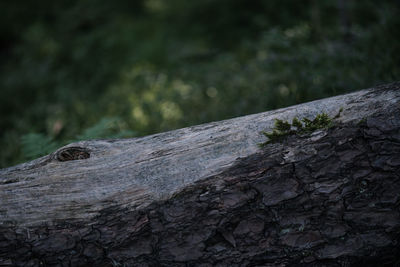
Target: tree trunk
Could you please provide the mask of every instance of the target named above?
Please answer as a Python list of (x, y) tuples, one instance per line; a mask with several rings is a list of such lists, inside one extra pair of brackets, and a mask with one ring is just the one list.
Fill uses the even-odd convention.
[[(173, 131), (140, 138), (120, 140), (95, 140), (70, 144), (45, 157), (0, 171), (0, 266), (255, 266), (347, 266), (357, 264), (387, 266), (399, 265), (400, 217), (400, 82), (273, 111)], [(291, 135), (281, 142), (259, 147), (266, 139), (260, 132), (272, 130), (275, 118), (290, 120), (294, 117), (311, 119), (323, 111), (333, 117), (343, 108), (333, 128), (319, 130), (306, 135)]]

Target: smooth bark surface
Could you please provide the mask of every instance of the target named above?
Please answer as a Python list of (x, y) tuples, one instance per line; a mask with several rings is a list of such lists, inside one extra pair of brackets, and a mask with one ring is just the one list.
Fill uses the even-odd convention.
[[(352, 264), (391, 266), (399, 263), (400, 217), (400, 83), (387, 85), (273, 111), (187, 128), (140, 138), (121, 140), (95, 140), (71, 144), (46, 157), (0, 171), (0, 265), (55, 266), (209, 266), (348, 266)], [(291, 136), (282, 142), (268, 145), (261, 149), (258, 145), (267, 140), (260, 131), (271, 130), (275, 119), (312, 118), (324, 111), (334, 117), (342, 107), (341, 116), (335, 120), (335, 127), (301, 136)]]

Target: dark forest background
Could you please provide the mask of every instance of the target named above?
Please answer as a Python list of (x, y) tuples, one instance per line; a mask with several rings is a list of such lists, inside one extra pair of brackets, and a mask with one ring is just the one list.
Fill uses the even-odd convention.
[(400, 1), (392, 0), (324, 0), (282, 0), (278, 1), (214, 0), (189, 1), (185, 0), (131, 0), (109, 1), (102, 0), (14, 1), (0, 1), (0, 167), (10, 166), (51, 152), (60, 146), (73, 141), (100, 138), (134, 137), (269, 110), (352, 91), (400, 79)]

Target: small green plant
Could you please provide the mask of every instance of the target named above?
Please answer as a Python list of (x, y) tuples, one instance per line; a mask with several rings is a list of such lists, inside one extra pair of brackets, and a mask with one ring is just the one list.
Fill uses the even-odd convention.
[(361, 119), (357, 124), (358, 126), (362, 126), (366, 124), (367, 119), (365, 117)]
[(264, 147), (268, 144), (277, 142), (281, 141), (285, 138), (290, 135), (299, 134), (308, 134), (315, 131), (319, 129), (325, 129), (333, 127), (333, 120), (339, 117), (343, 110), (344, 109), (340, 108), (339, 113), (332, 118), (325, 113), (321, 113), (316, 116), (313, 120), (306, 118), (299, 120), (297, 117), (293, 118), (292, 123), (283, 120), (275, 119), (275, 123), (272, 132), (267, 132), (263, 131), (262, 134), (266, 136), (269, 139), (265, 142), (260, 144), (260, 147)]

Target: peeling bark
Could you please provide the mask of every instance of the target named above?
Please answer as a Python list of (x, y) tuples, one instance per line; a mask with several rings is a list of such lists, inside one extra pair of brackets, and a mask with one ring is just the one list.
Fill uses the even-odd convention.
[[(124, 140), (97, 140), (72, 144), (40, 159), (0, 171), (0, 266), (287, 266), (339, 266), (366, 265), (393, 266), (400, 263), (400, 166), (400, 83), (395, 83), (346, 95), (312, 102), (284, 109), (193, 127), (141, 138)], [(334, 128), (302, 136), (291, 136), (281, 143), (271, 144), (261, 149), (256, 146), (265, 140), (260, 131), (271, 129), (274, 118), (311, 117), (320, 112), (336, 114), (340, 106), (344, 109)]]

